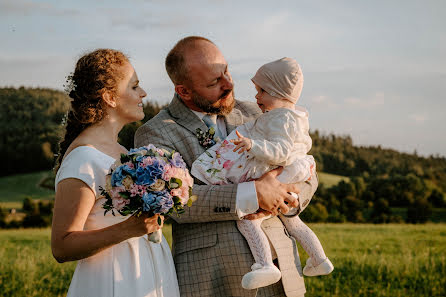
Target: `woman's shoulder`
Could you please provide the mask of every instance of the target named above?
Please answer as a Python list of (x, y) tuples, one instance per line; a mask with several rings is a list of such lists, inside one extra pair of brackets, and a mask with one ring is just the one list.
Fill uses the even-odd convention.
[(99, 176), (105, 175), (108, 171), (109, 168), (115, 159), (111, 157), (91, 146), (78, 146), (68, 152), (62, 162), (56, 176), (55, 185), (57, 186), (58, 182), (68, 178), (75, 178), (84, 181), (87, 185), (91, 186), (95, 183), (95, 179)]
[(67, 152), (62, 162), (62, 165), (64, 162), (75, 163), (82, 163), (89, 162), (96, 163), (100, 161), (109, 159), (114, 161), (114, 158), (101, 151), (94, 147), (89, 145), (79, 145), (67, 151)]

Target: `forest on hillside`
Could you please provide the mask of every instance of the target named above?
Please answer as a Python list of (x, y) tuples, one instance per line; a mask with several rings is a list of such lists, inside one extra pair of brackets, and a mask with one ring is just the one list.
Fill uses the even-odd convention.
[[(346, 222), (374, 222), (379, 223), (408, 221), (415, 223), (429, 220), (434, 209), (446, 207), (445, 195), (446, 191), (446, 158), (440, 155), (425, 157), (414, 154), (403, 153), (378, 146), (355, 146), (350, 136), (325, 135), (317, 131), (312, 131), (313, 147), (310, 153), (316, 158), (318, 171), (349, 177), (349, 179), (329, 188), (321, 184), (311, 204), (302, 216), (313, 221)], [(0, 88), (0, 154), (4, 156), (1, 176), (52, 169), (58, 149), (58, 143), (63, 134), (63, 119), (70, 105), (69, 98), (62, 92), (50, 89), (20, 87), (22, 88)], [(143, 107), (146, 115), (143, 120), (124, 127), (119, 136), (119, 142), (128, 148), (133, 147), (133, 134), (140, 125), (157, 114), (162, 107), (149, 102)], [(391, 209), (404, 208), (405, 215), (395, 214)]]

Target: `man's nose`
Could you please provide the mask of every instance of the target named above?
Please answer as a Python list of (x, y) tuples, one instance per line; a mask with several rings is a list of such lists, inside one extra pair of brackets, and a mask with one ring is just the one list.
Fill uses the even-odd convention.
[(233, 83), (230, 75), (225, 75), (224, 78), (224, 82), (223, 87), (225, 90), (232, 89), (233, 89), (234, 84)]

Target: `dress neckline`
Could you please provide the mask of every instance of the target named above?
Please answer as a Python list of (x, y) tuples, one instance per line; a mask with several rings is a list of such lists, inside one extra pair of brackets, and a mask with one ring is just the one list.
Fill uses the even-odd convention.
[(100, 153), (101, 154), (109, 158), (109, 159), (116, 160), (115, 158), (93, 147), (84, 145), (81, 145), (76, 147), (69, 152), (62, 161), (62, 162), (66, 159), (67, 159), (70, 154), (74, 151), (83, 148), (88, 148)]

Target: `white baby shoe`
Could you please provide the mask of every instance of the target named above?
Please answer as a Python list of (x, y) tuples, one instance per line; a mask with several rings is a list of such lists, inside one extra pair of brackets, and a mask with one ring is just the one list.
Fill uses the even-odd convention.
[(242, 279), (242, 287), (249, 290), (267, 286), (275, 283), (279, 281), (281, 277), (281, 272), (274, 264), (262, 266), (261, 264), (255, 263), (251, 267), (252, 271), (244, 275)]
[(314, 267), (310, 258), (306, 261), (306, 265), (303, 270), (303, 274), (306, 276), (313, 276), (326, 275), (331, 273), (334, 269), (334, 267), (330, 260), (327, 258), (320, 264), (318, 266)]

